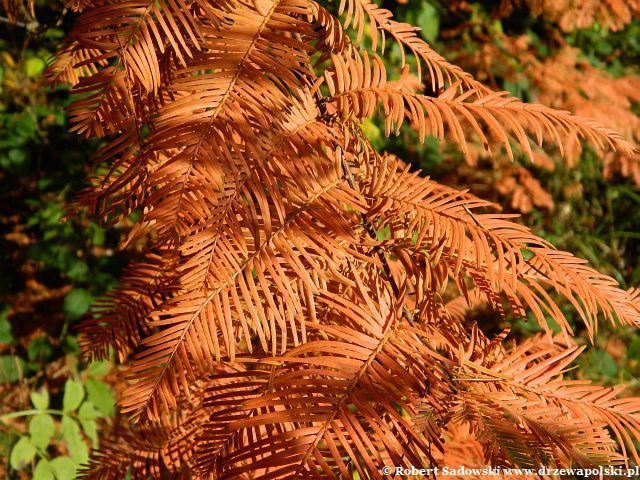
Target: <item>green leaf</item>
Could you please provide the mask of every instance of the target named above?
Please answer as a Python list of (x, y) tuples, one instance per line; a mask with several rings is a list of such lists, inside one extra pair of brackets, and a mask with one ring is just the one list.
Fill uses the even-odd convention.
[(65, 34), (64, 30), (57, 28), (48, 28), (43, 32), (43, 36), (48, 39), (53, 39), (55, 40), (64, 38)]
[(49, 393), (47, 389), (44, 387), (37, 391), (32, 391), (30, 394), (31, 401), (33, 405), (36, 409), (41, 409), (43, 410), (48, 408), (50, 400)]
[(95, 361), (91, 362), (88, 366), (88, 372), (89, 376), (94, 377), (100, 377), (104, 376), (109, 373), (112, 367), (112, 363), (108, 360), (102, 361)]
[(46, 67), (46, 63), (41, 58), (35, 57), (31, 57), (26, 60), (24, 64), (24, 69), (26, 74), (31, 77), (34, 77), (40, 74)]
[(614, 358), (606, 351), (602, 351), (599, 369), (599, 371), (603, 377), (611, 379), (617, 375), (618, 371), (618, 365)]
[(8, 307), (6, 306), (1, 309), (0, 316), (0, 344), (10, 344), (13, 340), (13, 336), (11, 333), (11, 325), (7, 317)]
[(65, 415), (62, 419), (62, 435), (64, 442), (65, 442), (71, 458), (78, 464), (82, 464), (88, 462), (88, 447), (84, 442), (80, 428), (75, 420), (70, 417)]
[(70, 458), (66, 456), (60, 456), (62, 457), (57, 457), (50, 461), (50, 465), (52, 469), (55, 476), (56, 480), (74, 480), (76, 476), (76, 469), (75, 462)]
[(47, 459), (42, 458), (39, 461), (34, 470), (33, 475), (33, 480), (55, 480), (53, 470), (50, 464)]
[(93, 297), (87, 290), (81, 289), (75, 289), (65, 296), (63, 307), (63, 310), (66, 316), (70, 320), (76, 320), (82, 317), (89, 309), (93, 301)]
[(429, 3), (423, 2), (422, 4), (422, 8), (416, 20), (416, 24), (420, 28), (424, 39), (430, 42), (434, 42), (438, 36), (439, 28), (439, 15), (437, 9)]
[(87, 381), (85, 386), (88, 394), (87, 398), (98, 410), (103, 417), (107, 417), (112, 416), (115, 412), (115, 395), (109, 386), (105, 383), (101, 381), (92, 379)]
[(80, 350), (76, 336), (67, 334), (64, 339), (62, 345), (62, 349), (65, 354), (70, 354), (76, 356), (80, 355)]
[(640, 358), (640, 338), (635, 338), (630, 344), (627, 351), (627, 359), (632, 359), (639, 360)]
[(45, 361), (49, 359), (53, 353), (53, 348), (49, 339), (47, 335), (43, 335), (36, 338), (31, 341), (28, 346), (28, 356), (29, 360), (34, 361)]
[(8, 157), (10, 161), (11, 165), (16, 166), (24, 164), (27, 161), (28, 157), (27, 153), (23, 149), (13, 148), (8, 152)]
[(97, 426), (96, 419), (101, 417), (101, 413), (93, 403), (89, 401), (85, 401), (78, 411), (78, 416), (83, 429), (88, 438), (92, 441), (94, 448), (97, 448), (98, 441)]
[(7, 319), (2, 319), (0, 322), (0, 344), (9, 344), (13, 341), (13, 337), (11, 333), (11, 326)]
[(100, 246), (104, 244), (106, 237), (106, 231), (98, 225), (94, 223), (91, 223), (88, 228), (88, 232), (91, 236), (91, 240), (92, 244), (96, 246)]
[(16, 470), (20, 470), (32, 461), (36, 454), (36, 449), (30, 442), (29, 438), (25, 436), (20, 438), (20, 439), (14, 446), (11, 452), (10, 461), (11, 466)]
[(88, 420), (94, 420), (101, 417), (100, 412), (97, 408), (93, 403), (89, 401), (85, 401), (80, 407), (78, 411), (78, 418)]
[(0, 457), (4, 459), (9, 458), (11, 449), (13, 447), (15, 438), (14, 434), (6, 432), (0, 430)]
[(55, 432), (55, 427), (53, 419), (50, 414), (40, 414), (33, 416), (29, 423), (29, 432), (32, 445), (42, 450), (46, 449), (51, 439)]
[(22, 358), (12, 355), (4, 355), (0, 357), (0, 383), (10, 383), (17, 382), (21, 377), (24, 371), (25, 363)]
[(86, 262), (79, 260), (75, 260), (77, 261), (73, 261), (69, 268), (64, 273), (72, 280), (77, 281), (81, 281), (87, 278), (89, 274), (89, 268)]
[(69, 379), (65, 384), (63, 399), (63, 412), (71, 412), (79, 407), (83, 399), (85, 394), (84, 389), (82, 384), (71, 379)]
[(383, 135), (380, 129), (373, 121), (369, 119), (365, 119), (361, 126), (363, 131), (369, 140), (372, 142), (374, 146), (381, 148), (384, 141)]
[(605, 379), (614, 379), (618, 372), (618, 365), (614, 358), (605, 350), (594, 349), (589, 351), (583, 358), (586, 363), (584, 367), (586, 371), (596, 378), (601, 377)]
[(85, 434), (91, 441), (93, 449), (98, 447), (98, 441), (97, 422), (94, 420), (88, 420), (80, 419), (80, 423)]

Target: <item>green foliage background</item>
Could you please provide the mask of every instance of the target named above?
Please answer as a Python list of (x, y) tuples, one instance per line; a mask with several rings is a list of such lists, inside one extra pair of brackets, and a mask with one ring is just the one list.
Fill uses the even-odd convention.
[(70, 100), (68, 89), (44, 87), (43, 76), (48, 61), (73, 23), (73, 19), (59, 2), (36, 3), (36, 17), (29, 26), (0, 23), (0, 353), (0, 478), (33, 478), (37, 480), (70, 480), (76, 477), (77, 467), (87, 460), (90, 447), (98, 445), (98, 422), (114, 415), (115, 398), (108, 377), (112, 367), (110, 363), (88, 365), (79, 360), (76, 326), (96, 298), (115, 285), (122, 267), (128, 261), (127, 256), (114, 251), (120, 237), (120, 231), (103, 229), (83, 212), (68, 215), (68, 208), (91, 172), (90, 155), (97, 145), (83, 142), (69, 133), (65, 109)]
[[(98, 144), (81, 141), (69, 133), (65, 108), (69, 103), (69, 90), (44, 86), (43, 75), (47, 62), (73, 24), (73, 15), (55, 0), (40, 0), (35, 7), (36, 17), (15, 26), (0, 17), (0, 260), (0, 471), (0, 478), (73, 479), (79, 466), (86, 460), (89, 447), (99, 445), (100, 422), (108, 422), (115, 416), (113, 387), (114, 366), (110, 363), (88, 365), (79, 359), (76, 327), (95, 299), (117, 284), (118, 274), (133, 254), (117, 253), (117, 245), (127, 225), (106, 230), (88, 217), (87, 212), (66, 213), (77, 192), (83, 188), (92, 169), (90, 158)], [(602, 178), (599, 160), (589, 151), (576, 168), (561, 167), (552, 173), (538, 172), (544, 187), (551, 192), (557, 205), (552, 213), (535, 209), (521, 220), (559, 247), (589, 260), (599, 269), (617, 279), (625, 288), (640, 284), (640, 189), (623, 177), (609, 183)], [(382, 5), (393, 11), (398, 19), (421, 27), (424, 38), (446, 57), (461, 48), (471, 53), (487, 42), (500, 42), (500, 35), (528, 35), (533, 49), (540, 58), (552, 56), (558, 47), (549, 34), (555, 27), (523, 10), (516, 10), (508, 18), (498, 19), (493, 15), (496, 1), (473, 1), (470, 12), (450, 12), (446, 3), (433, 0), (410, 0), (405, 5), (388, 0)], [(581, 361), (582, 368), (574, 374), (606, 384), (625, 382), (637, 387), (640, 376), (640, 338), (631, 330), (603, 327)], [(581, 50), (583, 58), (614, 75), (638, 74), (637, 60), (640, 56), (640, 23), (636, 20), (621, 32), (608, 32), (598, 25), (564, 35), (567, 42)], [(437, 180), (478, 189), (506, 206), (507, 202), (483, 186), (465, 185), (460, 170), (462, 159), (458, 153), (445, 155), (433, 139), (421, 145), (407, 128), (398, 138), (384, 138), (380, 122), (365, 122), (364, 129), (377, 147), (397, 154)], [(525, 75), (515, 78), (494, 71), (495, 88), (506, 89), (524, 100), (531, 100), (530, 85)], [(497, 331), (507, 325), (487, 312), (477, 312), (474, 318), (490, 330)], [(395, 46), (384, 54), (390, 69), (400, 72), (400, 50)], [(516, 322), (515, 336), (527, 335), (536, 330), (533, 323)], [(441, 31), (463, 26), (461, 35), (444, 40)], [(568, 195), (566, 185), (581, 184), (582, 195)], [(584, 343), (585, 333), (576, 327)], [(517, 58), (511, 66), (518, 72)]]

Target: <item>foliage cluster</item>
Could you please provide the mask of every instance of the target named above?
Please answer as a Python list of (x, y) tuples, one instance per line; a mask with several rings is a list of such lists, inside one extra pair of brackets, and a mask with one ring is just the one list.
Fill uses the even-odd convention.
[[(638, 96), (640, 82), (637, 60), (640, 50), (637, 21), (632, 22), (621, 31), (592, 17), (586, 28), (561, 30), (551, 17), (533, 15), (525, 9), (503, 8), (487, 2), (439, 2), (419, 4), (410, 2), (395, 9), (397, 17), (420, 26), (429, 33), (427, 39), (437, 39), (437, 49), (494, 88), (508, 90), (524, 101), (536, 101), (606, 121), (637, 142), (639, 133)], [(470, 164), (446, 147), (418, 146), (408, 128), (400, 139), (380, 139), (377, 146), (397, 153), (425, 169), (434, 177), (471, 190), (479, 196), (505, 205), (506, 210), (524, 212), (523, 221), (556, 246), (588, 259), (599, 270), (612, 276), (626, 288), (637, 285), (640, 279), (638, 244), (638, 156), (624, 160), (609, 153), (604, 162), (590, 151), (565, 161), (555, 151), (537, 152), (535, 163), (521, 156), (512, 162), (502, 157), (488, 157), (482, 154)], [(584, 360), (584, 368), (577, 373), (593, 380), (600, 375), (603, 382), (622, 381), (637, 386), (636, 336), (633, 330), (604, 328), (600, 331)], [(526, 335), (536, 331), (535, 324), (514, 322), (515, 334)], [(400, 59), (396, 51), (392, 51), (388, 61), (396, 65)], [(571, 325), (580, 331), (579, 323), (567, 309)], [(560, 11), (572, 12), (565, 4)]]
[(97, 442), (96, 420), (114, 415), (114, 399), (109, 364), (88, 364), (79, 361), (77, 322), (86, 314), (94, 300), (116, 284), (122, 266), (128, 257), (114, 252), (121, 233), (103, 228), (83, 214), (69, 216), (66, 209), (83, 185), (91, 167), (86, 162), (95, 146), (79, 143), (68, 131), (64, 109), (69, 103), (68, 89), (46, 87), (44, 80), (46, 65), (72, 23), (58, 2), (43, 2), (37, 5), (37, 19), (27, 12), (14, 19), (17, 23), (0, 22), (0, 295), (0, 478), (76, 479), (76, 469), (87, 460), (92, 442)]
[[(486, 122), (475, 106), (488, 91), (366, 1), (350, 2), (340, 20), (354, 28), (342, 34), (337, 5), (308, 2), (199, 2), (67, 3), (68, 10), (87, 10), (77, 21), (63, 5), (8, 3), (2, 58), (2, 221), (6, 263), (1, 294), (7, 305), (0, 327), (3, 381), (2, 431), (9, 473), (61, 480), (86, 459), (86, 448), (97, 443), (95, 420), (108, 416), (108, 431), (87, 472), (94, 478), (155, 477), (290, 478), (292, 470), (311, 478), (316, 470), (340, 478), (377, 478), (382, 464), (571, 464), (633, 462), (634, 442), (626, 442), (627, 456), (614, 453), (626, 434), (637, 435), (635, 400), (613, 399), (620, 391), (578, 386), (571, 379), (589, 379), (602, 383), (637, 382), (640, 348), (627, 324), (636, 325), (638, 299), (614, 289), (613, 283), (567, 257), (549, 258), (543, 238), (586, 258), (626, 288), (638, 284), (638, 154), (605, 154), (605, 180), (595, 151), (580, 151), (572, 127), (626, 145), (610, 132), (548, 110), (546, 119), (503, 116), (498, 96), (491, 112), (504, 126), (550, 121), (566, 151), (564, 160), (552, 149), (530, 151), (513, 126), (516, 142), (491, 139), (492, 156), (487, 154), (481, 133), (450, 121), (446, 101)], [(547, 2), (410, 2), (385, 4), (398, 20), (422, 27), (422, 37), (447, 58), (495, 89), (595, 118), (638, 142), (636, 55), (640, 52), (633, 2), (586, 2), (576, 26), (557, 13), (577, 8), (570, 0), (558, 11), (545, 10)], [(96, 379), (122, 387), (113, 375), (77, 361), (76, 323), (96, 299), (114, 286), (126, 256), (114, 253), (120, 242), (135, 246), (127, 253), (136, 261), (119, 286), (95, 306), (80, 343), (88, 357), (105, 358), (115, 349), (130, 383), (120, 406), (139, 423), (112, 414), (110, 387)], [(491, 212), (492, 205), (408, 173), (394, 155), (379, 156), (375, 150), (390, 152), (425, 170), (434, 180), (520, 211), (539, 238)], [(65, 218), (66, 208), (90, 171), (86, 160), (97, 147), (98, 175), (81, 197), (86, 205)], [(76, 100), (67, 111), (72, 130), (101, 141), (82, 145), (69, 135), (63, 108), (70, 104), (63, 83), (75, 84)], [(543, 330), (574, 333), (597, 344), (585, 354), (569, 337), (537, 335)], [(622, 324), (595, 331), (596, 306)], [(68, 40), (47, 74), (43, 66), (66, 31)], [(385, 54), (376, 43), (376, 28), (387, 34)], [(582, 366), (577, 372), (562, 373), (573, 359)], [(549, 417), (566, 429), (560, 441)], [(457, 104), (457, 88), (473, 93)], [(302, 460), (296, 445), (313, 445)], [(489, 264), (509, 274), (494, 279)], [(393, 80), (385, 85), (378, 77), (385, 69)], [(202, 301), (224, 288), (220, 301)], [(465, 139), (466, 153), (451, 147)], [(517, 343), (501, 331), (509, 325)]]

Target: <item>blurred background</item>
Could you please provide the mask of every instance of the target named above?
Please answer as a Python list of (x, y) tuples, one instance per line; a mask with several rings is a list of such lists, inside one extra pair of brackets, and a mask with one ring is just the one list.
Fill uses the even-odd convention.
[[(114, 405), (117, 367), (114, 362), (86, 363), (79, 356), (77, 325), (99, 297), (117, 284), (120, 271), (140, 253), (141, 245), (122, 252), (116, 247), (136, 219), (134, 215), (106, 230), (85, 210), (72, 208), (75, 197), (96, 167), (90, 159), (100, 143), (83, 141), (68, 131), (65, 107), (70, 103), (69, 69), (53, 71), (46, 67), (74, 24), (74, 2), (0, 0), (0, 479), (70, 480), (117, 415)], [(420, 27), (422, 36), (442, 55), (497, 91), (506, 90), (524, 101), (537, 102), (598, 120), (637, 143), (640, 138), (640, 29), (639, 12), (622, 0), (594, 1), (493, 0), (489, 1), (385, 0), (381, 5), (391, 10), (397, 19)], [(429, 139), (422, 145), (407, 127), (396, 137), (385, 139), (381, 121), (367, 121), (362, 127), (378, 148), (392, 152), (441, 183), (463, 188), (503, 206), (504, 211), (522, 213), (520, 221), (557, 246), (590, 261), (598, 270), (615, 278), (625, 288), (640, 285), (640, 158), (607, 153), (604, 157), (570, 144), (562, 157), (559, 151), (535, 152), (535, 163), (518, 154), (512, 163), (502, 151), (490, 157), (481, 145), (472, 145), (466, 159), (454, 147)], [(572, 375), (606, 385), (626, 382), (636, 392), (640, 383), (640, 337), (630, 329), (603, 324)], [(510, 323), (479, 307), (471, 316), (487, 332), (498, 332)], [(384, 57), (389, 69), (400, 74), (402, 57), (399, 48), (390, 42)], [(537, 331), (536, 321), (512, 324), (515, 339)], [(573, 321), (579, 343), (589, 343), (580, 321)], [(426, 87), (426, 95), (439, 95)], [(567, 316), (574, 313), (566, 303)]]

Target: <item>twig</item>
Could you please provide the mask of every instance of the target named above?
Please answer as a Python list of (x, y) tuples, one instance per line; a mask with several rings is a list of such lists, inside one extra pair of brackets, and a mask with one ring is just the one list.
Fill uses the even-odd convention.
[[(382, 248), (377, 244), (374, 248), (374, 252), (382, 264), (383, 270), (388, 280), (395, 298), (399, 300), (400, 294), (400, 290), (396, 282), (385, 254)], [(341, 155), (341, 159), (344, 175), (349, 185), (354, 191), (359, 192), (359, 190), (352, 173), (351, 168), (345, 157)], [(376, 231), (375, 230), (367, 218), (365, 213), (359, 215), (371, 239), (377, 239)], [(404, 316), (408, 321), (410, 325), (414, 325), (413, 313), (403, 305), (402, 307)]]

